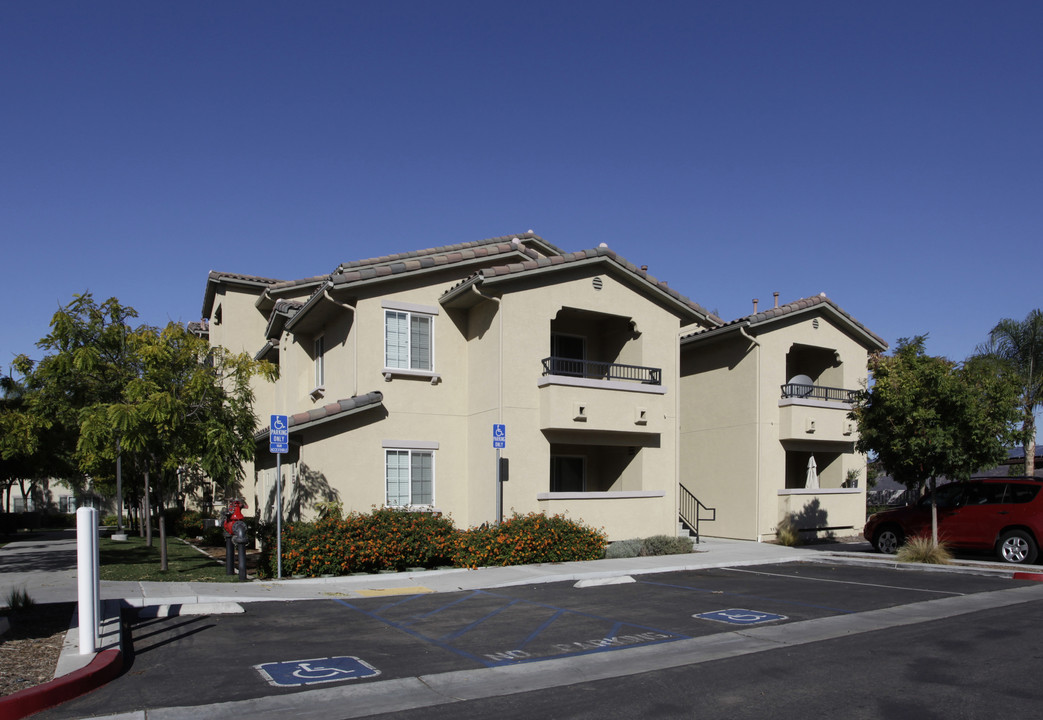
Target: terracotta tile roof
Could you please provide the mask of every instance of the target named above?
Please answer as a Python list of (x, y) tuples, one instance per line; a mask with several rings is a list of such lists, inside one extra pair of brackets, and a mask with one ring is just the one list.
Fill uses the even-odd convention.
[[(534, 244), (545, 249), (552, 254), (562, 254), (561, 250), (531, 232), (490, 238), (469, 242), (425, 249), (342, 263), (334, 272), (334, 275), (366, 267), (392, 264), (432, 256), (443, 255), (474, 250), (480, 250), (486, 246), (511, 244), (513, 240), (519, 240), (523, 245), (527, 242)], [(481, 258), (485, 254), (480, 252), (476, 256)]]
[[(332, 420), (345, 415), (382, 404), (383, 396), (378, 390), (366, 394), (339, 400), (311, 410), (288, 416), (288, 433), (302, 430), (306, 427)], [(268, 436), (270, 429), (265, 428), (253, 435), (258, 442)]]
[(213, 271), (208, 274), (208, 280), (232, 282), (239, 281), (251, 284), (256, 284), (273, 285), (282, 282), (276, 279), (267, 278), (236, 273), (228, 273)]
[(602, 247), (549, 257), (532, 254), (529, 260), (488, 268), (481, 269), (465, 280), (452, 287), (442, 296), (444, 300), (465, 286), (489, 280), (565, 266), (581, 262), (602, 260), (613, 264), (621, 269), (647, 283), (659, 291), (704, 317), (707, 322), (716, 326), (724, 323), (720, 318), (672, 288), (664, 281), (659, 280), (641, 268), (626, 260), (607, 247)]
[(440, 248), (438, 252), (420, 251), (424, 254), (413, 254), (407, 253), (400, 256), (389, 256), (378, 264), (346, 265), (330, 278), (335, 287), (357, 282), (388, 277), (394, 275), (436, 268), (513, 253), (521, 253), (533, 259), (541, 257), (538, 253), (509, 239), (494, 243), (485, 241), (479, 246), (453, 246), (446, 248)]
[(265, 337), (269, 339), (276, 338), (281, 334), (283, 328), (288, 320), (292, 318), (303, 306), (305, 302), (293, 300), (278, 300), (270, 314), (266, 329)]
[(331, 276), (328, 274), (309, 277), (295, 280), (285, 281), (280, 281), (273, 284), (269, 289), (270, 292), (273, 292), (315, 284), (321, 284), (328, 280)]
[(212, 310), (216, 295), (216, 286), (220, 284), (227, 284), (256, 289), (265, 289), (280, 282), (274, 279), (235, 273), (229, 273), (209, 271), (202, 310), (202, 318), (208, 318)]
[(888, 347), (888, 343), (871, 331), (845, 311), (835, 302), (823, 293), (819, 295), (801, 299), (762, 311), (724, 323), (720, 328), (699, 331), (681, 338), (682, 342), (710, 333), (716, 333), (732, 327), (746, 326), (752, 328), (786, 316), (808, 311), (817, 308), (830, 310), (843, 319), (851, 326), (867, 336), (878, 345), (881, 350)]

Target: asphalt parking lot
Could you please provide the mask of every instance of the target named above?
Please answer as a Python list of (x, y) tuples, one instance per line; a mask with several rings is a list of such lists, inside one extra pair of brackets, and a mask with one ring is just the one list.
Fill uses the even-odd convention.
[(622, 675), (635, 655), (627, 650), (645, 647), (643, 658), (667, 651), (672, 644), (760, 628), (789, 626), (829, 618), (855, 618), (877, 611), (1040, 584), (982, 575), (805, 562), (737, 568), (721, 568), (608, 579), (583, 588), (572, 582), (430, 594), (416, 589), (370, 597), (245, 604), (242, 614), (129, 619), (131, 642), (122, 676), (92, 693), (37, 716), (46, 719), (89, 717), (152, 708), (186, 707), (298, 694), (309, 690), (385, 683), (392, 680), (528, 665), (562, 669), (583, 656), (609, 655)]

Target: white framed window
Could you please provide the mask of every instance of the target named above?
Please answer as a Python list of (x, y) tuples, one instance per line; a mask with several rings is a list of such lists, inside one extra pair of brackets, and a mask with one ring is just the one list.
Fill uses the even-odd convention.
[(323, 388), (325, 384), (324, 369), (324, 359), (325, 351), (324, 336), (319, 336), (314, 341), (313, 353), (314, 359), (314, 372), (315, 388)]
[(399, 309), (385, 309), (385, 368), (430, 372), (434, 369), (433, 356), (433, 339), (434, 317), (430, 314)]
[(397, 449), (385, 448), (386, 496), (387, 507), (430, 506), (434, 504), (434, 451), (427, 449)]

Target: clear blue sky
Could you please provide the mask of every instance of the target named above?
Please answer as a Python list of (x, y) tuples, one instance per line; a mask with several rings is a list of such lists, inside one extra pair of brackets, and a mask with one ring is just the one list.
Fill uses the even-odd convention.
[(0, 0), (0, 222), (6, 307), (0, 326), (0, 371), (17, 352), (40, 356), (34, 345), (57, 307), (85, 290), (135, 306), (148, 324), (198, 320), (210, 269), (289, 279), (327, 273), (342, 261), (532, 230), (569, 252), (603, 243), (727, 320), (750, 313), (754, 296), (767, 306), (776, 290), (784, 302), (823, 292), (887, 341), (929, 332), (928, 352), (963, 360), (1001, 317), (1023, 318), (1043, 301), (1039, 274), (1043, 252), (1043, 2), (798, 2), (614, 2), (202, 2)]

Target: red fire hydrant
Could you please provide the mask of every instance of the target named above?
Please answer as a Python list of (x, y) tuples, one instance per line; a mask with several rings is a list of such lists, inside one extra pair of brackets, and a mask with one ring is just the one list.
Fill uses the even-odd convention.
[(228, 502), (228, 507), (222, 511), (224, 536), (226, 540), (226, 574), (234, 574), (233, 567), (233, 543), (238, 552), (239, 568), (239, 579), (243, 581), (247, 580), (245, 556), (245, 547), (247, 540), (247, 527), (241, 510), (249, 507), (243, 499), (234, 499)]

